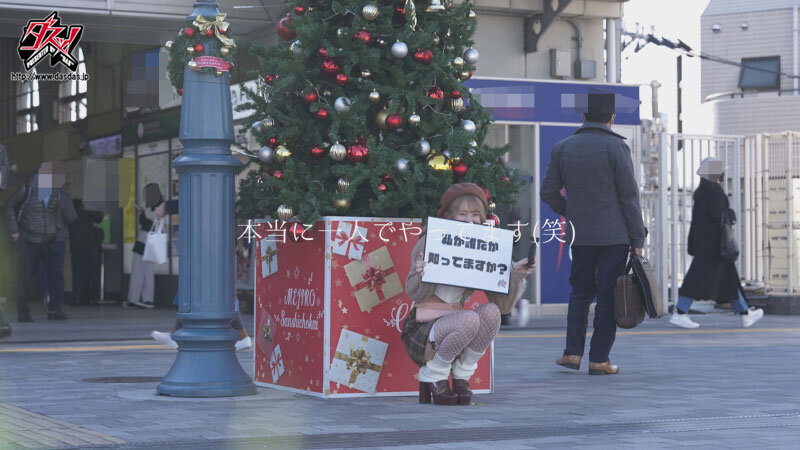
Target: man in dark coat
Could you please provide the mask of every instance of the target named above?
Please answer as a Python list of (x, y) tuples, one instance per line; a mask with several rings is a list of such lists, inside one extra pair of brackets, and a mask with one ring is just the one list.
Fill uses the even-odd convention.
[(100, 297), (101, 256), (104, 233), (97, 225), (103, 220), (103, 212), (86, 210), (83, 203), (80, 199), (74, 199), (73, 202), (78, 218), (69, 228), (69, 234), (73, 281), (73, 295), (76, 304), (83, 304), (96, 303)]
[(724, 161), (713, 156), (703, 160), (697, 172), (702, 178), (693, 198), (692, 218), (688, 240), (688, 253), (694, 257), (679, 292), (680, 298), (670, 321), (673, 325), (684, 328), (698, 328), (699, 324), (691, 320), (688, 313), (694, 299), (708, 299), (723, 303), (730, 303), (733, 311), (741, 315), (744, 327), (750, 327), (763, 316), (763, 310), (749, 308), (743, 295), (740, 279), (735, 264), (735, 260), (722, 259), (720, 251), (722, 217), (726, 214), (731, 217), (735, 214), (729, 208), (729, 201), (719, 182), (723, 179)]
[(49, 301), (47, 307), (47, 317), (51, 320), (65, 320), (68, 316), (62, 311), (64, 292), (64, 262), (66, 229), (77, 217), (70, 197), (62, 188), (65, 177), (62, 164), (57, 162), (43, 162), (28, 182), (23, 186), (7, 201), (5, 213), (12, 239), (18, 243), (21, 262), (19, 267), (18, 302), (18, 322), (33, 322), (27, 303), (31, 294), (36, 261), (41, 259), (45, 265), (49, 295)]
[[(574, 135), (559, 142), (554, 146), (541, 190), (541, 197), (554, 212), (564, 217), (574, 228), (570, 282), (572, 289), (569, 301), (566, 349), (557, 364), (578, 371), (584, 350), (590, 304), (597, 297), (593, 336), (591, 340), (589, 374), (616, 374), (620, 369), (609, 362), (609, 354), (615, 338), (616, 328), (614, 313), (613, 290), (617, 278), (623, 273), (628, 254), (631, 249), (641, 254), (645, 238), (642, 214), (630, 151), (622, 136), (611, 131), (614, 119), (614, 93), (589, 93), (588, 98), (588, 112), (584, 114), (585, 123)], [(561, 193), (565, 187), (567, 196)]]

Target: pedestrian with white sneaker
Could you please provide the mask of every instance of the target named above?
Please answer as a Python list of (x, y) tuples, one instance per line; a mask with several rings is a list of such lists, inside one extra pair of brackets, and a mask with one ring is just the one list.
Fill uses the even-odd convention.
[(732, 311), (741, 316), (743, 327), (748, 328), (764, 316), (763, 310), (749, 307), (744, 297), (739, 275), (735, 265), (735, 260), (723, 258), (720, 251), (723, 214), (732, 215), (733, 211), (729, 209), (729, 201), (719, 182), (724, 179), (724, 161), (713, 156), (703, 160), (697, 172), (701, 177), (701, 181), (693, 196), (694, 203), (688, 241), (688, 253), (694, 257), (679, 292), (680, 297), (669, 323), (684, 328), (697, 328), (701, 326), (689, 317), (690, 306), (696, 298), (714, 300), (719, 303), (730, 303)]

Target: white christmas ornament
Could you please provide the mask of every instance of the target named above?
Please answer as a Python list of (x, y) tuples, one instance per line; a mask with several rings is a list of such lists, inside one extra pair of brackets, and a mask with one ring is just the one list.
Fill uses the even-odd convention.
[(479, 53), (476, 49), (472, 48), (469, 48), (469, 49), (465, 51), (463, 59), (469, 64), (471, 65), (475, 65), (478, 63), (479, 59)]
[(391, 50), (392, 55), (396, 58), (401, 59), (407, 56), (409, 49), (406, 43), (398, 41), (392, 45)]
[(274, 152), (272, 148), (268, 146), (262, 146), (259, 152), (259, 158), (263, 163), (268, 164), (272, 162), (274, 156)]
[(474, 133), (476, 130), (476, 126), (474, 122), (470, 120), (463, 120), (461, 125), (463, 130), (464, 130), (469, 133)]
[(422, 156), (427, 156), (431, 151), (431, 147), (430, 143), (426, 140), (425, 141), (424, 139), (419, 141), (418, 146), (419, 150), (419, 154)]
[(351, 107), (351, 100), (346, 97), (340, 97), (335, 100), (334, 107), (337, 112), (341, 113), (345, 113), (349, 111)]

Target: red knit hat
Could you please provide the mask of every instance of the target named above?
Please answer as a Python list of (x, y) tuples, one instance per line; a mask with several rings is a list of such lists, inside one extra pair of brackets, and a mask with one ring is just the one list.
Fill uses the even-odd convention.
[(482, 202), (484, 209), (484, 213), (486, 213), (488, 209), (488, 202), (486, 198), (484, 190), (476, 184), (472, 183), (458, 183), (450, 186), (442, 195), (440, 202), (440, 207), (437, 212), (437, 217), (444, 218), (451, 203), (457, 198), (464, 195), (474, 195)]

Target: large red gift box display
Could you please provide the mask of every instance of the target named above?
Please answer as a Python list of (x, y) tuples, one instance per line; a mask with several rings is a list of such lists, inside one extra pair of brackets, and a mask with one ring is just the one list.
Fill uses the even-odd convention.
[[(399, 395), (416, 395), (418, 391), (417, 366), (408, 356), (401, 340), (401, 329), (413, 303), (404, 292), (404, 284), (411, 262), (411, 252), (422, 229), (420, 220), (353, 217), (324, 217), (302, 235), (290, 231), (290, 226), (281, 222), (262, 222), (257, 225), (255, 277), (255, 382), (259, 385), (325, 397), (341, 397)], [(493, 392), (493, 361), (491, 346), (479, 363), (478, 370), (471, 380), (472, 389), (477, 393)], [(488, 301), (483, 293), (475, 293), (464, 308), (473, 309)]]

